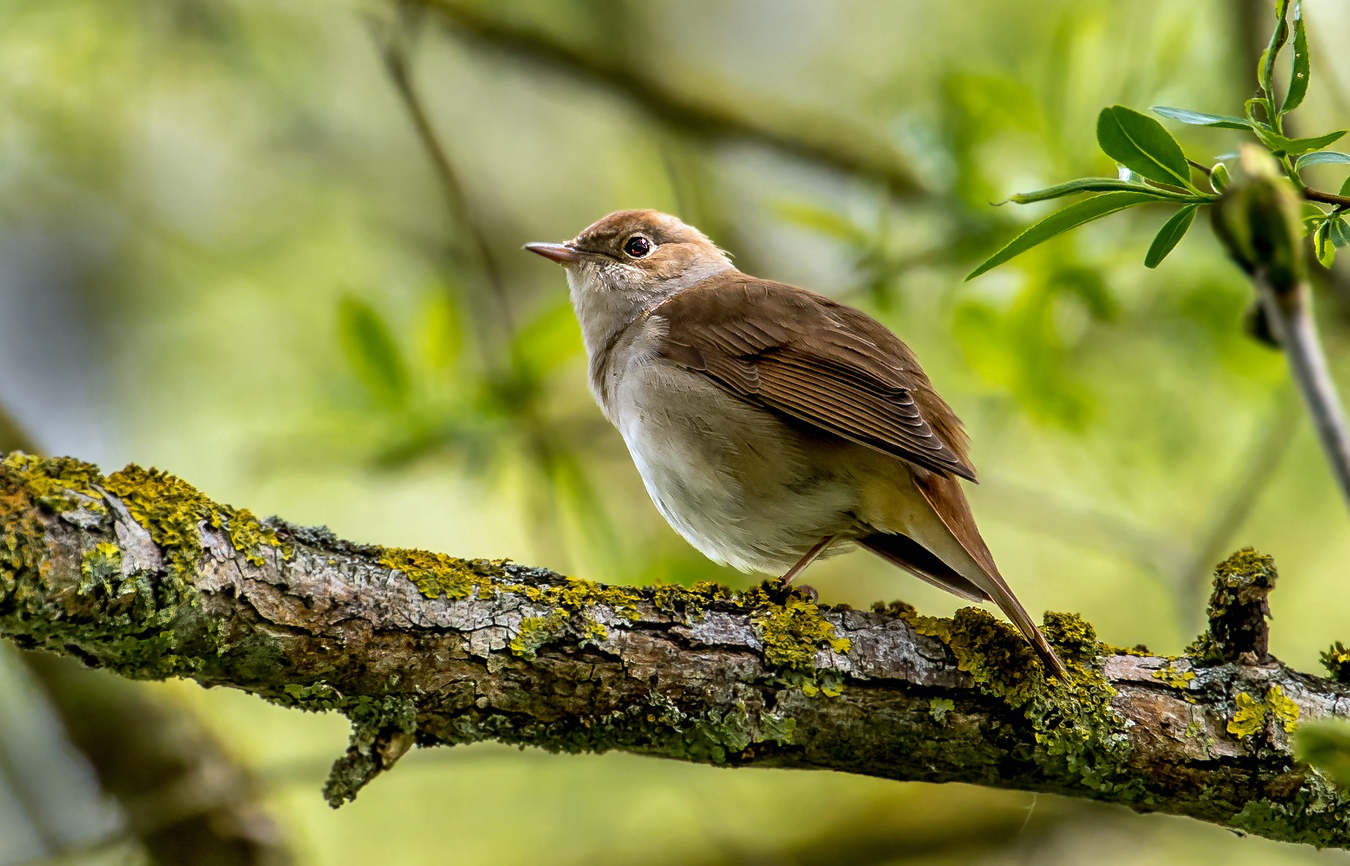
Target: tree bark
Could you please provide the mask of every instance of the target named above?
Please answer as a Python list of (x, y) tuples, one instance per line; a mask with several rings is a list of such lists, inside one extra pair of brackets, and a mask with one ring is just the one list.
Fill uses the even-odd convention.
[(1350, 715), (1350, 687), (1291, 671), (1265, 653), (1265, 601), (1276, 577), (1270, 558), (1244, 551), (1221, 566), (1210, 611), (1212, 628), (1186, 656), (1170, 658), (1106, 647), (1076, 615), (1046, 614), (1046, 632), (1072, 670), (1068, 681), (1046, 680), (1027, 644), (1007, 625), (972, 607), (949, 619), (922, 617), (903, 603), (867, 611), (821, 606), (805, 595), (766, 586), (738, 593), (710, 584), (639, 589), (594, 584), (536, 568), (340, 541), (326, 530), (299, 527), (213, 502), (177, 478), (132, 466), (106, 477), (78, 461), (11, 456), (0, 464), (0, 634), (20, 645), (69, 655), (133, 678), (189, 677), (202, 684), (238, 687), (273, 702), (308, 710), (338, 710), (353, 720), (352, 746), (335, 765), (324, 794), (337, 806), (414, 745), (451, 745), (488, 739), (567, 752), (621, 750), (709, 764), (833, 770), (902, 780), (955, 781), (1121, 803), (1137, 810), (1185, 815), (1276, 839), (1350, 847), (1350, 798), (1292, 756), (1291, 732), (1307, 720)]

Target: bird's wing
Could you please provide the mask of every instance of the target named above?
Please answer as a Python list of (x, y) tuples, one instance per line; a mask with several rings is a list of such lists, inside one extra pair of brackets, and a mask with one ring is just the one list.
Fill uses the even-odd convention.
[(649, 314), (665, 327), (659, 353), (667, 360), (704, 375), (735, 396), (912, 463), (946, 477), (976, 478), (966, 454), (966, 439), (956, 415), (937, 394), (907, 346), (881, 324), (858, 311), (811, 292), (742, 275), (718, 276), (667, 299)]

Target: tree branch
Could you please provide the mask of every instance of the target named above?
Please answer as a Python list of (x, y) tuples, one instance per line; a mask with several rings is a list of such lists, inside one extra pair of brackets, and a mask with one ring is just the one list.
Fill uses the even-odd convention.
[(336, 764), (325, 793), (336, 806), (414, 745), (458, 744), (490, 739), (566, 752), (620, 750), (711, 764), (833, 770), (903, 780), (953, 781), (1058, 794), (1189, 816), (1277, 839), (1350, 848), (1350, 799), (1291, 757), (1290, 733), (1299, 721), (1350, 714), (1350, 687), (1292, 672), (1265, 654), (1265, 596), (1275, 580), (1270, 559), (1246, 551), (1225, 564), (1211, 609), (1212, 628), (1189, 657), (1165, 658), (1114, 650), (1096, 642), (1091, 626), (1068, 614), (1047, 614), (1045, 630), (1073, 670), (1068, 683), (1047, 682), (1024, 641), (990, 614), (969, 607), (950, 620), (924, 617), (902, 603), (870, 611), (819, 607), (805, 596), (764, 587), (736, 594), (715, 585), (639, 589), (598, 585), (535, 568), (340, 541), (326, 530), (301, 528), (216, 504), (177, 478), (132, 466), (106, 477), (78, 461), (12, 456), (0, 464), (0, 634), (24, 647), (57, 651), (135, 678), (189, 677), (205, 685), (227, 685), (305, 710), (339, 710), (353, 721), (352, 747)]
[(665, 127), (703, 139), (747, 141), (833, 170), (883, 181), (894, 198), (923, 196), (923, 186), (888, 143), (836, 117), (826, 117), (800, 112), (759, 110), (754, 116), (744, 113), (745, 106), (675, 89), (640, 66), (618, 60), (594, 49), (577, 47), (537, 27), (524, 25), (454, 0), (410, 0), (426, 8), (470, 46), (493, 50), (516, 59), (550, 68), (619, 96)]

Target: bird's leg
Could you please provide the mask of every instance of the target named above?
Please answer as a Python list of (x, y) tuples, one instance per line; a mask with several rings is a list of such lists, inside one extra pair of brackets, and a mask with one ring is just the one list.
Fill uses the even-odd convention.
[(784, 587), (790, 586), (793, 580), (827, 549), (830, 544), (837, 539), (838, 535), (831, 535), (825, 537), (809, 549), (781, 578), (781, 582)]

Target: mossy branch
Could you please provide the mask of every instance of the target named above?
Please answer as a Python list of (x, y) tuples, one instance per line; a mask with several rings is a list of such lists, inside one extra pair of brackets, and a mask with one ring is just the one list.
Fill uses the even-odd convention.
[(1045, 631), (1072, 669), (1068, 683), (1047, 682), (1027, 646), (1007, 625), (972, 607), (949, 619), (923, 617), (902, 603), (867, 611), (818, 606), (811, 598), (762, 587), (737, 594), (718, 586), (634, 588), (603, 586), (524, 566), (343, 542), (324, 530), (297, 527), (213, 502), (179, 479), (133, 466), (105, 477), (86, 463), (12, 455), (0, 463), (0, 633), (22, 647), (47, 649), (138, 679), (180, 677), (247, 690), (269, 701), (306, 710), (343, 712), (354, 722), (351, 748), (335, 767), (325, 793), (336, 806), (412, 747), (494, 740), (567, 752), (621, 750), (709, 764), (833, 770), (902, 780), (953, 781), (1115, 802), (1135, 809), (1184, 815), (1280, 840), (1350, 848), (1350, 798), (1292, 756), (1289, 736), (1301, 722), (1350, 714), (1350, 686), (1293, 672), (1264, 654), (1264, 596), (1275, 580), (1270, 559), (1247, 551), (1227, 563), (1210, 614), (1222, 626), (1193, 657), (1165, 658), (1103, 646), (1090, 626), (1071, 614), (1047, 614)]

